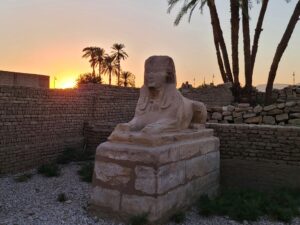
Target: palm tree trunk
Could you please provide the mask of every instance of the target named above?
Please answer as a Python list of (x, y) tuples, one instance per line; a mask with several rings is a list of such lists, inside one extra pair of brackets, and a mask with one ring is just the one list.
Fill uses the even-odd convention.
[[(224, 66), (222, 57), (220, 51), (220, 46), (218, 40), (218, 38), (216, 32), (216, 28), (215, 30), (213, 25), (213, 33), (214, 41), (216, 52), (218, 63), (222, 79), (224, 83), (228, 82), (228, 77), (227, 79), (226, 73), (224, 69)], [(211, 23), (213, 24), (213, 20)]]
[(112, 71), (109, 71), (109, 85), (111, 85), (111, 77)]
[(273, 85), (278, 67), (280, 61), (284, 52), (288, 45), (288, 43), (290, 39), (296, 25), (299, 19), (300, 13), (300, 0), (298, 0), (298, 2), (291, 17), (287, 27), (279, 44), (276, 50), (270, 70), (268, 78), (268, 80), (266, 88), (266, 93), (265, 100), (266, 104), (272, 103), (271, 102), (271, 101)]
[(120, 69), (121, 71), (120, 64), (120, 59), (118, 59), (118, 72), (117, 83), (118, 81), (117, 85), (120, 86)]
[(224, 66), (222, 58), (220, 51), (219, 41), (218, 43), (216, 40), (214, 41), (215, 45), (217, 58), (219, 67), (223, 82), (225, 83), (228, 82), (228, 77), (227, 79), (226, 73), (224, 69)]
[(102, 84), (101, 70), (101, 63), (99, 61), (99, 73), (100, 83)]
[(236, 0), (232, 0), (230, 1), (231, 13), (231, 26), (232, 54), (232, 66), (234, 81), (234, 86), (238, 87), (240, 86), (239, 79), (239, 58), (238, 51), (239, 31), (239, 23), (240, 19), (239, 14), (239, 2)]
[(92, 66), (93, 72), (92, 73), (95, 78), (95, 65)]
[(242, 1), (243, 13), (242, 19), (243, 29), (244, 54), (245, 74), (245, 82), (246, 80), (245, 88), (247, 92), (250, 92), (252, 87), (251, 65), (251, 60), (250, 43), (250, 39), (249, 20), (249, 15), (248, 10), (249, 12), (249, 0), (244, 0)]
[(251, 54), (251, 77), (253, 77), (253, 72), (256, 58), (258, 46), (258, 44), (261, 32), (263, 31), (262, 27), (264, 19), (264, 18), (269, 1), (270, 0), (263, 0), (262, 3), (262, 5), (258, 19), (255, 31), (254, 37)]
[(227, 77), (228, 81), (233, 82), (233, 79), (229, 61), (226, 45), (223, 37), (223, 33), (221, 28), (219, 19), (216, 7), (215, 2), (214, 0), (208, 0), (207, 3), (210, 11), (211, 19), (211, 23), (214, 31), (213, 34), (217, 36), (216, 37), (219, 43), (221, 50), (222, 54)]

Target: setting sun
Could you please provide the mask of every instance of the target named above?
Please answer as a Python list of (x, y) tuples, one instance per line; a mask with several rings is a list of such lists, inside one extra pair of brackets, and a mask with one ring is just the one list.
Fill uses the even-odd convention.
[(71, 76), (63, 76), (65, 77), (57, 78), (53, 78), (52, 76), (52, 81), (50, 87), (50, 88), (63, 89), (70, 88), (74, 88), (76, 86), (76, 82), (75, 78), (74, 78)]
[(69, 80), (64, 82), (60, 85), (56, 87), (58, 88), (62, 88), (63, 89), (67, 88), (71, 88), (75, 87), (76, 83), (74, 80)]

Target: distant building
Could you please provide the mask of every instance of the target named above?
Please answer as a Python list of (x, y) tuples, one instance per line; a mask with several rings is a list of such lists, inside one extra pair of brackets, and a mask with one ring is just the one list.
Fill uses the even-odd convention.
[(193, 88), (191, 84), (190, 85), (188, 81), (184, 82), (186, 83), (182, 83), (181, 88), (182, 89), (192, 89)]
[(35, 87), (36, 88), (49, 88), (50, 81), (50, 77), (45, 75), (41, 75), (24, 73), (17, 72), (1, 71), (0, 69), (0, 85), (15, 86)]

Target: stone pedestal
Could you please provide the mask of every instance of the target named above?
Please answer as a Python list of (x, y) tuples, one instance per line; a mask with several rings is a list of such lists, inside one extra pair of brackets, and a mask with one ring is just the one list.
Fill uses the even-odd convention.
[(91, 198), (90, 210), (93, 214), (100, 215), (109, 215), (125, 219), (131, 216), (147, 213), (149, 222), (156, 222), (164, 220), (174, 213), (179, 210), (192, 204), (200, 196), (204, 194), (213, 194), (217, 192), (219, 185), (219, 166), (220, 162), (219, 145), (219, 139), (213, 136), (213, 129), (189, 129), (174, 133), (170, 133), (157, 135), (144, 135), (140, 132), (135, 133), (133, 132), (122, 134), (125, 136), (119, 136), (117, 141), (112, 142), (108, 141), (98, 146), (96, 156), (93, 180), (93, 187)]

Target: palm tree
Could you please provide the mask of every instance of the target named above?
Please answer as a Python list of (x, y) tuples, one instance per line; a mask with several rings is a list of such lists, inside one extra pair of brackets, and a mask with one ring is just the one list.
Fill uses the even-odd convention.
[(91, 73), (83, 73), (85, 74), (80, 74), (76, 81), (77, 85), (77, 87), (81, 84), (97, 83), (100, 84), (102, 83), (102, 81), (101, 77), (97, 77), (95, 76)]
[(99, 76), (102, 81), (101, 74), (103, 70), (103, 66), (105, 54), (105, 50), (102, 48), (98, 47), (96, 48), (95, 49), (96, 65), (96, 66), (98, 65)]
[[(213, 30), (214, 42), (216, 50), (218, 62), (221, 74), (224, 82), (229, 82), (227, 81), (233, 82), (233, 78), (229, 61), (228, 54), (221, 27), (217, 10), (215, 3), (215, 0), (184, 0), (184, 3), (174, 22), (175, 26), (179, 24), (183, 16), (188, 13), (189, 15), (189, 22), (191, 19), (191, 17), (196, 7), (200, 4), (201, 11), (207, 3), (210, 12), (212, 28)], [(168, 6), (169, 4), (168, 12), (170, 13), (176, 4), (182, 1), (182, 0), (168, 0)], [(221, 54), (220, 52), (221, 49)]]
[(217, 58), (220, 71), (223, 81), (225, 82), (229, 81), (234, 83), (233, 94), (238, 100), (240, 96), (239, 71), (238, 42), (239, 36), (238, 37), (239, 29), (239, 8), (242, 7), (242, 18), (244, 45), (245, 82), (245, 87), (248, 99), (250, 99), (254, 66), (258, 48), (259, 39), (262, 31), (262, 27), (269, 1), (270, 0), (261, 0), (262, 4), (257, 22), (253, 40), (252, 49), (250, 47), (250, 39), (249, 22), (250, 18), (248, 12), (252, 2), (251, 0), (230, 0), (231, 14), (231, 24), (232, 62), (233, 80), (232, 77), (231, 68), (229, 63), (227, 51), (223, 36), (215, 3), (215, 0), (168, 0), (168, 6), (169, 4), (168, 13), (172, 10), (177, 3), (182, 2), (184, 3), (173, 24), (178, 25), (184, 15), (188, 13), (190, 22), (194, 10), (199, 4), (201, 11), (206, 4), (208, 7), (210, 12), (213, 35)]
[(115, 43), (114, 45), (113, 43), (112, 50), (113, 48), (112, 54), (112, 58), (113, 56), (116, 60), (117, 72), (117, 84), (119, 84), (120, 80), (121, 68), (120, 61), (121, 59), (125, 60), (128, 56), (128, 55), (123, 49), (126, 47), (124, 46), (126, 45), (122, 44)]
[(109, 85), (111, 85), (111, 78), (114, 73), (115, 75), (117, 71), (117, 67), (115, 63), (115, 59), (114, 57), (109, 55), (105, 55), (103, 63), (103, 72), (109, 75)]
[(82, 57), (85, 58), (90, 58), (90, 60), (89, 61), (91, 66), (93, 70), (92, 74), (93, 74), (94, 77), (95, 75), (95, 69), (97, 62), (97, 60), (95, 52), (96, 47), (87, 47), (83, 49), (84, 54), (83, 55)]
[(284, 52), (288, 45), (288, 43), (290, 39), (296, 25), (299, 20), (300, 14), (300, 0), (298, 0), (298, 2), (291, 17), (287, 27), (278, 46), (276, 50), (270, 70), (267, 83), (266, 90), (265, 102), (267, 103), (271, 103), (271, 101), (273, 85), (278, 67), (280, 61)]
[(123, 71), (121, 74), (120, 78), (120, 82), (119, 85), (122, 86), (127, 87), (129, 86), (134, 87), (135, 85), (135, 78), (134, 74), (130, 73), (132, 72), (127, 71)]

